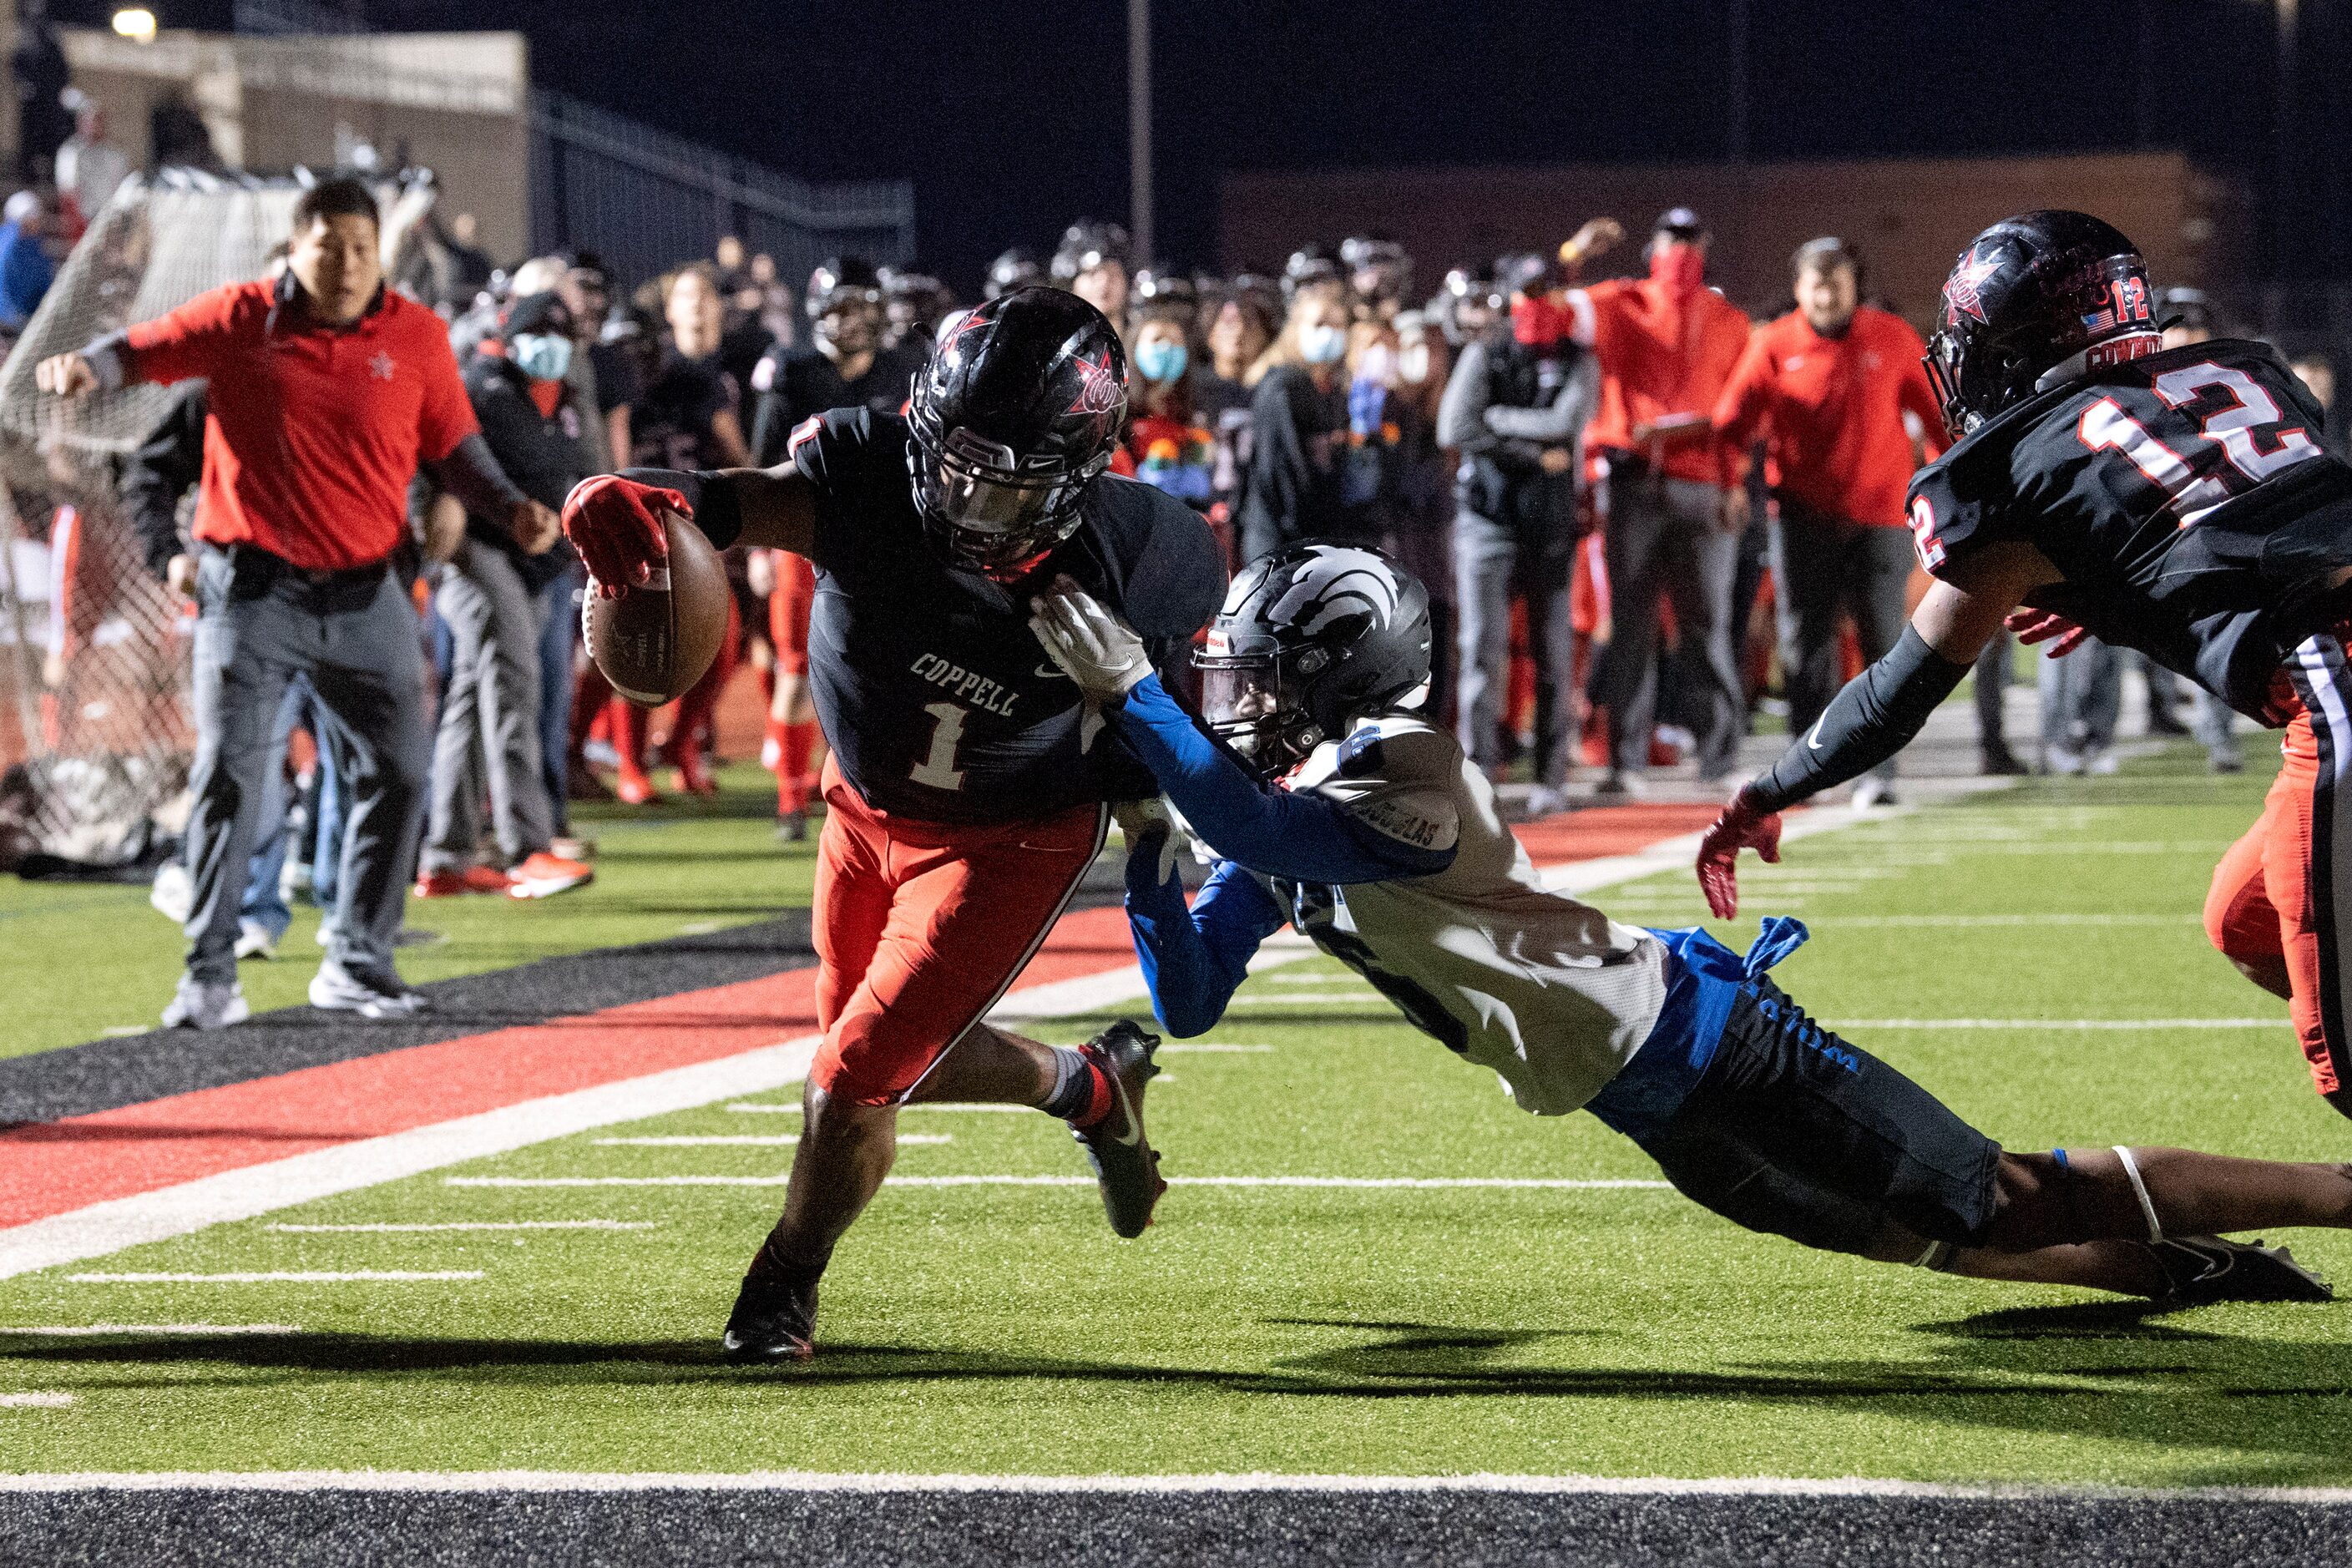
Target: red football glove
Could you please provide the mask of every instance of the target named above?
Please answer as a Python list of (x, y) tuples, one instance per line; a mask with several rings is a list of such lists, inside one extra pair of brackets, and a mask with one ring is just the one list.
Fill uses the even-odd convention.
[(1781, 821), (1779, 812), (1764, 813), (1751, 805), (1743, 787), (1703, 836), (1696, 860), (1696, 874), (1712, 912), (1717, 919), (1731, 920), (1738, 913), (1737, 856), (1741, 847), (1753, 847), (1767, 863), (1778, 863)]
[(2048, 642), (2046, 657), (2053, 658), (2063, 658), (2075, 649), (2089, 636), (2084, 626), (2053, 613), (2028, 608), (2012, 611), (2004, 620), (2004, 626), (2017, 636), (2019, 641), (2030, 646)]
[(661, 514), (667, 510), (690, 519), (692, 510), (680, 492), (634, 481), (615, 475), (602, 475), (582, 481), (568, 496), (562, 513), (562, 530), (577, 550), (592, 578), (592, 586), (604, 597), (616, 597), (630, 588), (646, 585), (667, 559), (667, 545)]

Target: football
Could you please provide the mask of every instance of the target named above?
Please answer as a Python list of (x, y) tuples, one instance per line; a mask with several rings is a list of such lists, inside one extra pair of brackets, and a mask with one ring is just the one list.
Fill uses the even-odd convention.
[(730, 588), (720, 556), (698, 529), (677, 513), (664, 513), (668, 552), (667, 568), (656, 570), (650, 584), (609, 599), (591, 588), (582, 609), (584, 641), (594, 664), (621, 695), (648, 707), (675, 700), (693, 687), (712, 664), (727, 628)]

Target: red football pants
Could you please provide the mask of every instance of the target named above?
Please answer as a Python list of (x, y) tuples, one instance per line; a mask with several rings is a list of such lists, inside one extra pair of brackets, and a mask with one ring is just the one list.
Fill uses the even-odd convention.
[(2281, 700), (2294, 715), (2284, 731), (2283, 765), (2256, 823), (2226, 852), (2216, 868), (2203, 913), (2209, 938), (2222, 953), (2257, 973), (2284, 971), (2290, 988), (2290, 1017), (2318, 1090), (2327, 1095), (2352, 1082), (2352, 1007), (2345, 990), (2352, 979), (2352, 680), (2341, 640), (2327, 634), (2306, 640), (2289, 659), (2293, 695)]
[(816, 999), (824, 1038), (809, 1073), (811, 1083), (831, 1094), (869, 1106), (903, 1102), (956, 1039), (984, 1016), (1021, 972), (1059, 918), (1102, 846), (1110, 818), (1107, 805), (1086, 805), (1038, 821), (983, 826), (956, 826), (887, 816), (868, 806), (829, 759), (822, 783), (828, 813), (821, 838), (814, 896), (814, 941), (821, 964)]

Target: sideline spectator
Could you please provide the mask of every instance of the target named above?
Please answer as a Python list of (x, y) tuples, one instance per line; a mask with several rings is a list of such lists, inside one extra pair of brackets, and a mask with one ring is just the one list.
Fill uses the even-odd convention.
[(1276, 336), (1276, 319), (1262, 299), (1238, 288), (1218, 304), (1207, 330), (1208, 372), (1196, 388), (1198, 415), (1210, 427), (1217, 444), (1211, 521), (1226, 553), (1229, 571), (1240, 563), (1233, 559), (1236, 514), (1250, 458), (1249, 431), (1253, 394), (1244, 378)]
[[(570, 563), (558, 535), (540, 531), (537, 512), (488, 516), (468, 507), (464, 537), (442, 572), (435, 603), (451, 635), (452, 657), (438, 723), (428, 824), (416, 893), (428, 898), (471, 892), (501, 892), (517, 899), (542, 899), (585, 885), (594, 875), (589, 867), (551, 850), (559, 821), (542, 763), (541, 640), (551, 606), (544, 589), (564, 574)], [(586, 473), (579, 412), (565, 385), (573, 347), (572, 313), (556, 293), (543, 291), (516, 300), (501, 331), (464, 374), (465, 389), (489, 453), (519, 489), (549, 509), (556, 508)], [(478, 863), (479, 801), (487, 793), (500, 868)]]
[(26, 189), (12, 195), (0, 209), (0, 327), (11, 332), (21, 331), (54, 282), (54, 268), (46, 247), (49, 218), (39, 195)]
[[(752, 460), (740, 424), (738, 386), (719, 363), (724, 310), (716, 276), (708, 263), (696, 263), (672, 275), (662, 300), (670, 339), (658, 370), (648, 380), (632, 414), (633, 466), (688, 469), (748, 467)], [(683, 792), (708, 796), (718, 789), (702, 763), (698, 737), (735, 668), (741, 636), (740, 615), (730, 598), (729, 627), (709, 671), (678, 703), (664, 752)], [(616, 698), (613, 708), (614, 742), (619, 755), (615, 793), (629, 805), (652, 805), (661, 798), (645, 769), (647, 710)]]
[(392, 952), (420, 826), (425, 760), (425, 679), (415, 611), (389, 562), (406, 534), (406, 489), (422, 458), (451, 493), (521, 531), (555, 529), (555, 514), (508, 482), (479, 437), (441, 321), (383, 285), (376, 203), (363, 184), (335, 178), (304, 191), (294, 204), (288, 270), (283, 279), (223, 286), (160, 318), (42, 362), (36, 375), (43, 392), (71, 398), (139, 381), (211, 380), (204, 475), (196, 523), (195, 751), (185, 855), (194, 886), (186, 971), (163, 1018), (168, 1026), (222, 1027), (248, 1016), (235, 973), (239, 901), (258, 817), (270, 729), (289, 679), (309, 673), (349, 799), (341, 872), (326, 956), (309, 990), (313, 1005), (376, 1019), (411, 1016), (425, 1003), (397, 976)]
[(1197, 296), (1190, 280), (1163, 271), (1139, 274), (1135, 291), (1139, 306), (1129, 331), (1130, 369), (1129, 451), (1135, 465), (1135, 478), (1173, 495), (1205, 514), (1213, 504), (1216, 454), (1214, 437), (1199, 417), (1196, 391), (1202, 378), (1193, 365), (1190, 335), (1197, 312)]
[(10, 62), (17, 106), (19, 174), (34, 182), (50, 176), (56, 152), (74, 132), (74, 121), (61, 100), (70, 83), (70, 69), (46, 0), (16, 0), (17, 34)]
[(58, 149), (55, 181), (68, 217), (76, 233), (94, 220), (131, 171), (126, 155), (106, 141), (103, 106), (86, 95), (69, 89), (76, 126), (75, 133)]
[(1121, 226), (1082, 218), (1070, 225), (1051, 263), (1054, 282), (1093, 305), (1117, 326), (1125, 323), (1129, 300), (1128, 234)]
[(1437, 436), (1442, 397), (1450, 377), (1447, 346), (1442, 333), (1417, 310), (1404, 310), (1394, 317), (1395, 365), (1389, 406), (1400, 432), (1392, 458), (1394, 491), (1383, 547), (1422, 582), (1429, 595), (1433, 638), (1432, 684), (1424, 711), (1442, 723), (1453, 700), (1455, 591), (1453, 580), (1451, 546), (1454, 515), (1453, 463)]
[(1439, 443), (1458, 452), (1453, 568), (1458, 608), (1458, 734), (1465, 750), (1493, 778), (1503, 770), (1502, 724), (1508, 683), (1511, 604), (1515, 590), (1524, 595), (1537, 679), (1536, 786), (1528, 809), (1538, 816), (1559, 810), (1575, 742), (1574, 658), (1570, 597), (1577, 538), (1580, 437), (1599, 400), (1600, 368), (1592, 353), (1574, 342), (1557, 277), (1545, 258), (1530, 255), (1508, 259), (1511, 319), (1465, 346), (1446, 386), (1436, 435)]
[[(1747, 514), (1745, 455), (1716, 437), (1708, 416), (1748, 339), (1748, 318), (1704, 282), (1708, 237), (1702, 221), (1686, 207), (1660, 215), (1647, 247), (1647, 277), (1599, 283), (1570, 295), (1578, 340), (1597, 351), (1603, 380), (1600, 408), (1585, 438), (1608, 460), (1604, 542), (1613, 630), (1593, 673), (1593, 705), (1604, 711), (1612, 753), (1603, 794), (1632, 792), (1646, 769), (1657, 696), (1660, 602), (1673, 601), (1698, 739), (1700, 779), (1711, 784), (1729, 774), (1744, 727), (1744, 698), (1734, 651), (1736, 624), (1730, 598)], [(1568, 248), (1579, 257), (1593, 252), (1598, 226), (1590, 225)]]
[[(1901, 318), (1859, 303), (1859, 265), (1841, 239), (1823, 237), (1799, 247), (1791, 262), (1795, 309), (1756, 331), (1713, 410), (1713, 428), (1727, 445), (1743, 449), (1763, 437), (1778, 520), (1771, 538), (1783, 611), (1790, 731), (1808, 731), (1844, 681), (1840, 628), (1850, 616), (1866, 666), (1894, 648), (1907, 620), (1906, 593), (1915, 559), (1906, 510), (1917, 429), (1931, 458), (1943, 447), (1941, 409), (1922, 369), (1923, 342)], [(1854, 805), (1891, 804), (1896, 763), (1891, 759), (1856, 784)]]
[(1343, 286), (1335, 280), (1317, 280), (1297, 289), (1281, 332), (1249, 372), (1254, 387), (1249, 434), (1251, 450), (1237, 527), (1241, 560), (1246, 562), (1304, 539), (1341, 539), (1347, 525), (1340, 495), (1339, 448), (1350, 429), (1345, 363), (1349, 316)]

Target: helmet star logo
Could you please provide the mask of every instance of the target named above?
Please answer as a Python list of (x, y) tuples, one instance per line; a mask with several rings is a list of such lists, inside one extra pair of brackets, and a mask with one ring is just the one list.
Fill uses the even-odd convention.
[(942, 361), (950, 356), (961, 336), (986, 324), (982, 310), (973, 310), (961, 312), (950, 325), (948, 330), (938, 342), (936, 353)]
[(2000, 266), (1998, 258), (1979, 258), (1972, 251), (1969, 257), (1955, 268), (1943, 289), (1948, 324), (1956, 324), (1963, 313), (1981, 322), (1987, 320), (1979, 294), (1980, 286)]
[(1075, 414), (1106, 414), (1114, 410), (1119, 404), (1120, 390), (1110, 351), (1106, 347), (1097, 363), (1076, 355), (1073, 362), (1081, 379), (1079, 393), (1067, 412)]

